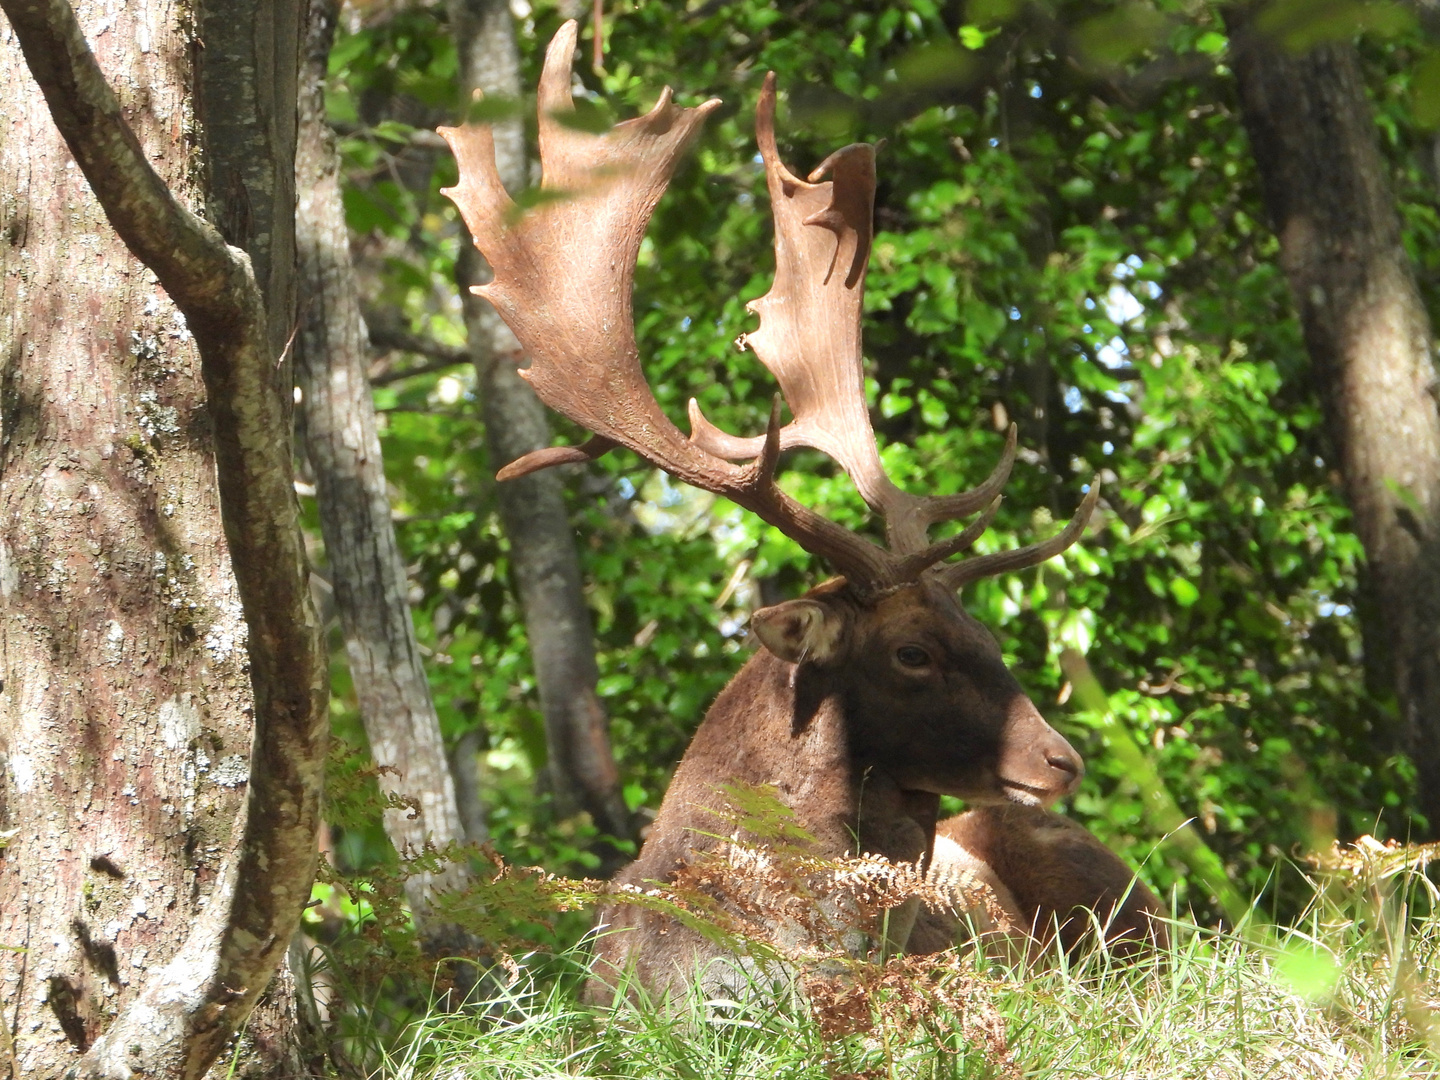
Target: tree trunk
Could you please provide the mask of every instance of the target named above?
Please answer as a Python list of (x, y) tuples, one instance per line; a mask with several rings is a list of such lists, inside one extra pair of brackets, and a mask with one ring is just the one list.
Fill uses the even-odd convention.
[(1369, 578), (1385, 622), (1405, 742), (1418, 771), (1418, 805), (1433, 831), (1440, 829), (1440, 433), (1431, 327), (1405, 250), (1387, 163), (1381, 154), (1356, 52), (1349, 44), (1331, 44), (1297, 55), (1259, 36), (1243, 18), (1232, 19), (1236, 74), (1244, 115), (1313, 369), (1324, 396), (1329, 432), (1337, 447), (1356, 527), (1366, 552)]
[[(198, 902), (218, 881), (244, 795), (251, 730), (243, 619), (222, 536), (213, 451), (204, 423), (204, 395), (193, 341), (174, 305), (110, 228), (52, 122), (9, 32), (0, 55), (0, 230), (0, 605), (0, 661), (4, 678), (0, 701), (0, 831), (17, 830), (0, 860), (0, 999), (22, 1077), (58, 1076), (85, 1051), (139, 986), (146, 964), (164, 962), (184, 940)], [(186, 37), (162, 22), (162, 5), (138, 2), (122, 10), (98, 57), (118, 84), (152, 88), (147, 110), (126, 109), (143, 144), (168, 148), (156, 167), (182, 198), (197, 202), (201, 194), (186, 183), (188, 152), (169, 137), (192, 122), (186, 88), (160, 76), (166, 61), (187, 56)], [(131, 47), (143, 34), (153, 42), (148, 54)]]
[[(111, 92), (69, 6), (59, 0), (1, 0), (8, 22), (0, 25), (0, 422), (0, 830), (15, 830), (0, 857), (0, 1009), (21, 1076), (202, 1076), (271, 982), (310, 889), (324, 752), (326, 694), (296, 512), (272, 338), (291, 318), (283, 295), (268, 314), (248, 261), (187, 207), (203, 204), (193, 85), (205, 81), (194, 14), (146, 1), (84, 10), (100, 59), (123, 96)], [(293, 75), (276, 43), (294, 21), (275, 8), (241, 14), (231, 5), (229, 18), (262, 22), (224, 61), (281, 104), (293, 98)], [(283, 988), (237, 1074), (285, 1077), (299, 1069), (288, 1026), (293, 1012)], [(253, 206), (278, 198), (264, 232), (275, 265), (293, 259), (283, 228), (285, 191), (242, 190)], [(266, 152), (288, 171), (291, 150), (269, 116), (251, 119), (271, 133)], [(252, 109), (260, 90), (230, 107)]]
[[(399, 853), (422, 850), (428, 841), (439, 847), (465, 841), (454, 785), (407, 604), (405, 575), (393, 528), (373, 403), (365, 371), (368, 348), (341, 197), (335, 141), (324, 114), (325, 75), (339, 7), (337, 0), (314, 0), (311, 7), (300, 106), (300, 138), (296, 163), (299, 194), (298, 241), (305, 307), (296, 344), (296, 373), (301, 392), (300, 419), (316, 482), (318, 508), (335, 598), (360, 711), (375, 762), (398, 770), (399, 777), (387, 776), (384, 785), (414, 800), (420, 811), (388, 810), (384, 829)], [(429, 898), (437, 888), (459, 886), (467, 875), (454, 863), (445, 875), (416, 875), (406, 881), (407, 900), (423, 930)]]
[[(586, 810), (602, 833), (622, 839), (634, 838), (633, 821), (623, 800), (608, 734), (608, 719), (595, 691), (598, 675), (589, 613), (584, 600), (579, 563), (558, 470), (549, 470), (497, 485), (499, 504), (533, 657), (548, 747), (547, 777), (559, 815)], [(465, 244), (456, 271), (462, 286), (471, 353), (475, 362), (490, 461), (497, 468), (551, 442), (543, 406), (516, 371), (523, 359), (518, 343), (489, 304), (469, 293), (467, 286), (489, 276), (474, 246)], [(513, 100), (523, 99), (512, 14), (505, 0), (453, 0), (450, 11), (461, 60), (461, 83), (466, 101), (474, 89)], [(494, 124), (497, 166), (503, 183), (513, 194), (526, 186), (527, 170), (522, 123), (517, 119)], [(607, 845), (601, 856), (608, 873), (626, 858)]]
[(275, 371), (276, 386), (287, 389), (282, 401), (289, 407), (291, 378), (286, 348), (296, 327), (296, 202), (294, 160), (296, 146), (299, 47), (304, 31), (306, 3), (296, 0), (204, 0), (195, 8), (200, 22), (195, 114), (202, 135), (208, 214), (228, 243), (247, 252), (267, 306), (270, 354), (287, 359)]

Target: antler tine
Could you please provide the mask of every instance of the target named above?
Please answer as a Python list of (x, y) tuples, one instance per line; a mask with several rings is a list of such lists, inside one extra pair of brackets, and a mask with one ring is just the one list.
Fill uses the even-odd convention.
[(492, 303), (532, 359), (524, 374), (544, 403), (592, 431), (596, 437), (581, 447), (547, 448), (507, 465), (501, 475), (512, 477), (563, 462), (585, 460), (621, 444), (684, 482), (724, 496), (760, 516), (863, 587), (893, 584), (894, 558), (879, 547), (795, 502), (775, 485), (773, 473), (782, 442), (777, 401), (763, 446), (749, 465), (736, 465), (690, 441), (666, 418), (644, 380), (633, 330), (631, 292), (636, 258), (649, 219), (679, 159), (719, 101), (713, 99), (696, 108), (678, 107), (666, 89), (651, 112), (596, 136), (563, 124), (563, 114), (574, 109), (569, 86), (578, 25), (572, 20), (561, 27), (548, 48), (538, 96), (543, 191), (552, 196), (521, 215), (499, 182), (488, 124), (441, 129), (460, 165), (460, 181), (443, 192), (455, 202), (494, 274), (492, 282), (472, 290)]
[(958, 590), (971, 583), (982, 578), (1037, 565), (1059, 554), (1074, 544), (1082, 535), (1097, 503), (1100, 491), (1099, 476), (1091, 479), (1089, 489), (1072, 518), (1061, 532), (1052, 538), (1019, 549), (997, 552), (935, 567), (930, 571), (947, 589)]
[(496, 474), (496, 479), (503, 482), (519, 478), (542, 469), (565, 464), (576, 464), (596, 459), (617, 445), (616, 441), (600, 436), (594, 436), (579, 446), (554, 446), (532, 451), (501, 468)]
[(918, 517), (923, 519), (922, 529), (943, 521), (965, 517), (988, 504), (999, 495), (1008, 481), (1017, 454), (1018, 427), (1012, 422), (1006, 431), (1006, 441), (1001, 458), (987, 479), (973, 489), (947, 496), (932, 496), (917, 501), (916, 512)]
[(976, 520), (954, 536), (931, 545), (927, 548), (901, 560), (898, 572), (904, 578), (918, 578), (925, 570), (957, 554), (968, 550), (989, 527), (1004, 500), (997, 494)]
[[(891, 538), (891, 548), (912, 551), (902, 561), (903, 572), (917, 574), (957, 553), (968, 549), (987, 527), (1000, 505), (1000, 494), (1009, 478), (1017, 452), (1018, 428), (1013, 422), (1007, 429), (1005, 446), (1000, 460), (985, 481), (973, 489), (947, 496), (909, 497), (893, 512), (893, 520), (887, 518), (887, 530)], [(934, 524), (967, 516), (983, 506), (987, 507), (981, 517), (954, 537), (924, 547), (929, 527)]]

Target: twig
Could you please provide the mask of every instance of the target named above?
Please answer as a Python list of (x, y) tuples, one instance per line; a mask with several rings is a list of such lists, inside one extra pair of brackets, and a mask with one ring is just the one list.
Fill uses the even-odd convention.
[(440, 358), (432, 360), (426, 363), (397, 370), (382, 368), (369, 375), (368, 380), (372, 386), (384, 386), (410, 378), (446, 370), (460, 365), (469, 363), (469, 359)]
[(411, 376), (471, 362), (472, 356), (466, 347), (449, 345), (399, 328), (383, 318), (367, 317), (371, 346), (386, 352), (405, 352), (430, 358), (428, 364), (398, 372), (383, 372), (370, 378), (373, 385), (381, 385)]

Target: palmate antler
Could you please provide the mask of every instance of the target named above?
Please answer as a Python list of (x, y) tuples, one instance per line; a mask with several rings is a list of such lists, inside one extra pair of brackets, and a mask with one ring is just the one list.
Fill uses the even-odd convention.
[[(897, 489), (881, 466), (863, 394), (860, 329), (864, 274), (870, 252), (875, 181), (873, 147), (861, 143), (839, 150), (802, 181), (780, 163), (774, 137), (775, 77), (767, 77), (757, 113), (757, 129), (776, 221), (776, 277), (771, 291), (749, 306), (760, 316), (760, 328), (741, 339), (775, 375), (795, 418), (782, 428), (777, 394), (766, 434), (746, 440), (722, 433), (689, 404), (693, 433), (688, 440), (662, 413), (641, 372), (632, 319), (631, 292), (636, 259), (647, 223), (680, 157), (719, 102), (713, 99), (694, 109), (675, 106), (667, 89), (651, 112), (597, 136), (568, 127), (559, 117), (573, 110), (570, 73), (578, 27), (573, 21), (562, 26), (547, 50), (538, 96), (543, 200), (521, 214), (499, 183), (489, 125), (441, 128), (459, 163), (459, 183), (443, 192), (455, 202), (495, 276), (472, 291), (492, 302), (532, 360), (524, 374), (544, 403), (595, 433), (582, 447), (553, 447), (527, 455), (500, 471), (502, 481), (563, 462), (592, 459), (620, 444), (678, 479), (730, 499), (773, 525), (864, 590), (879, 590), (917, 579), (928, 570), (954, 589), (986, 575), (1032, 565), (1056, 555), (1080, 537), (1099, 493), (1095, 482), (1065, 530), (1045, 542), (952, 563), (942, 561), (972, 545), (992, 519), (1016, 453), (1013, 424), (999, 465), (981, 486), (961, 494), (927, 499)], [(887, 526), (886, 549), (798, 504), (774, 483), (780, 450), (803, 444), (834, 457)], [(931, 545), (928, 528), (984, 509), (980, 518), (955, 536)]]

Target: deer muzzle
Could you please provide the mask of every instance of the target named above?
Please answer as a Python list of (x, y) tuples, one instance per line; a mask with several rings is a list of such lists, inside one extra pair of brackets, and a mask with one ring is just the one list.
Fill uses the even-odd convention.
[(1012, 703), (1002, 737), (997, 772), (1003, 796), (1010, 801), (1035, 806), (1046, 807), (1077, 790), (1084, 774), (1084, 761), (1067, 739), (1046, 722), (1029, 698), (1020, 696)]

